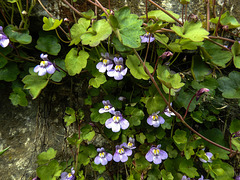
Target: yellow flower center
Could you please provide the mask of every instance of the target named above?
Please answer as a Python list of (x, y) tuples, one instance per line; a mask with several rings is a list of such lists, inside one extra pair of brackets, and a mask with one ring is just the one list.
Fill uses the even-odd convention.
[(154, 155), (158, 155), (160, 151), (158, 150), (160, 149), (154, 149), (153, 152)]
[(68, 175), (68, 178), (72, 176), (72, 174), (70, 172)]
[(120, 118), (119, 116), (114, 116), (113, 118), (114, 122), (119, 122)]
[(100, 153), (99, 154), (99, 155), (101, 158), (105, 156), (105, 154), (106, 153), (102, 152)]
[(107, 59), (103, 59), (103, 64), (106, 65), (107, 65), (108, 60)]
[(104, 109), (107, 110), (110, 108), (107, 104), (105, 107), (104, 105)]
[(120, 148), (122, 149), (118, 149), (118, 153), (121, 154), (123, 154), (125, 152), (124, 148)]
[(115, 68), (116, 71), (120, 71), (122, 67), (122, 65), (116, 65)]
[(153, 115), (152, 118), (153, 120), (157, 120), (158, 119), (158, 115)]
[(133, 145), (133, 143), (129, 142), (128, 143), (128, 147), (132, 147)]
[(48, 66), (48, 62), (46, 61), (41, 61), (40, 64), (40, 66), (44, 67)]

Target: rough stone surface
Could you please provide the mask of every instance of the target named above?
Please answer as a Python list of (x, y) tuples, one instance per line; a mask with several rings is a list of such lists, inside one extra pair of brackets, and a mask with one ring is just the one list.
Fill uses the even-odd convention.
[[(73, 99), (72, 97), (69, 92), (63, 94), (59, 93), (50, 95), (46, 94), (34, 101), (29, 100), (29, 105), (26, 107), (17, 107), (13, 106), (8, 98), (10, 91), (9, 87), (5, 86), (0, 89), (0, 94), (1, 98), (0, 105), (0, 125), (0, 150), (10, 146), (10, 149), (3, 154), (0, 158), (0, 179), (15, 180), (26, 180), (35, 177), (37, 155), (41, 152), (45, 151), (50, 147), (54, 147), (55, 150), (58, 150), (59, 159), (67, 157), (69, 153), (65, 143), (65, 139), (68, 135), (64, 125), (63, 118), (65, 109), (67, 106), (72, 107), (81, 106), (83, 103), (82, 96), (85, 92), (79, 92), (79, 87), (75, 91), (75, 97)], [(125, 5), (131, 6), (132, 13), (144, 14), (145, 10), (145, 0), (111, 0), (111, 7), (117, 9)], [(67, 5), (59, 1), (51, 0), (41, 0), (44, 4), (55, 17), (69, 17)], [(188, 14), (192, 13), (200, 15), (205, 15), (206, 7), (203, 0), (192, 0), (188, 7)], [(176, 13), (181, 13), (182, 7), (178, 2), (178, 0), (156, 0), (155, 2), (161, 6)], [(239, 0), (228, 0), (226, 6), (226, 10), (229, 10), (240, 22)], [(80, 11), (84, 11), (93, 6), (84, 0), (79, 0), (76, 5)], [(37, 16), (47, 16), (47, 13), (42, 9), (40, 5), (37, 5), (34, 11)], [(220, 11), (223, 0), (217, 0), (217, 14)], [(102, 137), (96, 135), (96, 141), (98, 146), (101, 146)], [(148, 3), (148, 10), (158, 9), (149, 3)], [(99, 0), (106, 7), (108, 7), (107, 0)], [(75, 99), (75, 101), (70, 100)]]

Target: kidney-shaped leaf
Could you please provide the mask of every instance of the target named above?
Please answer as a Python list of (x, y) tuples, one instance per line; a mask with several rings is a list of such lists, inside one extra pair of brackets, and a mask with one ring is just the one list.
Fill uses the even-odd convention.
[(61, 22), (62, 24), (62, 18), (61, 20), (50, 18), (52, 17), (46, 18), (48, 17), (43, 17), (43, 23), (44, 21), (43, 29), (44, 31), (48, 31), (56, 29), (59, 25), (60, 27)]

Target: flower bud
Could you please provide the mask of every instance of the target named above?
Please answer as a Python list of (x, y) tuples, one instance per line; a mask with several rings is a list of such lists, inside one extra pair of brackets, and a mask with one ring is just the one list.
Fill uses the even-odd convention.
[(205, 88), (201, 88), (201, 89), (197, 91), (196, 95), (196, 99), (198, 102), (198, 100), (203, 93), (208, 92), (209, 92), (209, 89)]

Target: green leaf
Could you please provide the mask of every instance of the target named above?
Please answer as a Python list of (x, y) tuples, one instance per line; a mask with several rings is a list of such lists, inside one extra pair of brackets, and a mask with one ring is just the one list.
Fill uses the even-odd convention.
[(195, 153), (192, 146), (186, 145), (184, 149), (184, 154), (187, 160), (191, 159), (191, 156), (195, 154)]
[[(156, 21), (159, 20), (171, 23), (173, 23), (176, 21), (173, 19), (165, 13), (163, 11), (159, 10), (154, 10), (149, 12), (148, 13), (148, 18), (150, 18), (156, 20)], [(179, 18), (179, 15), (167, 10), (168, 14), (169, 13), (177, 19)], [(140, 17), (142, 18), (146, 18), (146, 15), (142, 16)]]
[(87, 59), (89, 58), (89, 54), (83, 50), (82, 50), (78, 52), (77, 48), (72, 48), (68, 53), (66, 56), (65, 61), (65, 65), (68, 72), (70, 76), (73, 76), (80, 73), (82, 69), (86, 67), (87, 63)]
[(191, 113), (191, 117), (194, 118), (192, 119), (199, 123), (203, 123), (202, 112), (198, 111), (194, 111)]
[(84, 140), (91, 141), (95, 135), (95, 131), (93, 130), (92, 126), (91, 126), (88, 124), (86, 125), (81, 128), (81, 132), (82, 134), (81, 135), (83, 139)]
[[(230, 14), (227, 10), (225, 13), (221, 15), (220, 24), (223, 25), (227, 25), (229, 30), (230, 29), (231, 29), (239, 27), (240, 25), (235, 17), (230, 15)], [(209, 21), (216, 24), (217, 24), (219, 20), (219, 17), (215, 17), (217, 18), (213, 18)]]
[(5, 34), (9, 37), (10, 41), (15, 42), (17, 42), (21, 44), (29, 44), (32, 42), (32, 38), (30, 34), (29, 36), (29, 30), (25, 29), (17, 29), (19, 28), (12, 26), (14, 25), (9, 25), (4, 28), (4, 30)]
[(210, 74), (211, 73), (211, 69), (210, 68), (202, 59), (200, 55), (194, 55), (192, 58), (192, 62), (191, 71), (193, 76), (195, 80), (199, 81), (203, 81), (205, 76)]
[(196, 168), (194, 167), (193, 166), (193, 161), (191, 160), (187, 160), (183, 158), (181, 158), (181, 161), (179, 167), (179, 171), (180, 171), (187, 175), (188, 177), (193, 178), (196, 176), (200, 176), (199, 175)]
[(105, 124), (105, 121), (110, 118), (111, 118), (111, 115), (108, 113), (103, 113), (101, 114), (98, 112), (100, 108), (91, 108), (90, 111), (92, 112), (90, 116), (91, 120), (91, 121), (96, 122), (100, 122), (101, 124)]
[(43, 26), (43, 30), (46, 31), (54, 30), (55, 29), (59, 26), (60, 26), (61, 22), (62, 24), (62, 18), (61, 20), (50, 18), (52, 17), (46, 18), (48, 17), (43, 17), (43, 22), (44, 22)]
[(106, 78), (106, 77), (103, 73), (96, 71), (92, 74), (95, 78), (91, 78), (89, 81), (89, 85), (95, 87), (93, 88), (98, 88), (107, 81)]
[(146, 137), (143, 133), (138, 134), (136, 136), (136, 140), (142, 144), (144, 144)]
[(162, 180), (173, 180), (174, 178), (171, 172), (167, 172), (166, 170), (162, 169), (161, 172)]
[(16, 106), (18, 105), (23, 106), (27, 106), (28, 104), (28, 102), (26, 98), (26, 95), (22, 89), (23, 88), (18, 87), (16, 88), (14, 88), (12, 93), (10, 94), (9, 99), (11, 100), (12, 104)]
[(115, 35), (112, 40), (112, 42), (117, 51), (122, 52), (127, 52), (132, 50), (132, 49), (128, 47), (123, 45)]
[(141, 124), (141, 120), (143, 120), (144, 116), (144, 112), (141, 110), (137, 108), (133, 107), (126, 107), (124, 113), (125, 115), (129, 116), (131, 116), (127, 118), (131, 126), (137, 126)]
[(4, 67), (0, 69), (0, 80), (3, 80), (9, 82), (14, 81), (16, 80), (18, 75), (20, 72), (16, 63), (12, 62), (8, 62)]
[[(148, 80), (149, 78), (149, 77), (144, 70), (143, 66), (142, 65), (136, 55), (128, 55), (127, 58), (126, 62), (126, 66), (130, 69), (130, 73), (137, 79), (141, 79)], [(145, 63), (145, 64), (151, 74), (153, 71), (153, 69), (151, 65), (150, 66), (148, 62)]]
[[(178, 107), (184, 107), (186, 110), (191, 99), (195, 93), (195, 92), (190, 91), (184, 92), (184, 89), (181, 89), (178, 95), (176, 100), (174, 101), (177, 103)], [(197, 102), (198, 101), (193, 100), (191, 104), (190, 103), (189, 112), (191, 112), (196, 108)]]
[(57, 160), (53, 160), (47, 165), (41, 166), (37, 168), (37, 176), (43, 180), (56, 180), (61, 174), (62, 168), (59, 164)]
[[(201, 50), (203, 54), (205, 53), (204, 58), (204, 59), (208, 60), (212, 63), (216, 65), (224, 68), (225, 66), (226, 68), (226, 63), (228, 63), (232, 58), (232, 53), (229, 51), (224, 50), (219, 46), (209, 41), (205, 41), (203, 45), (206, 51), (204, 52), (203, 51), (205, 50), (201, 49)], [(206, 55), (207, 52), (207, 57)]]
[(178, 154), (178, 151), (175, 149), (174, 149), (172, 145), (167, 145), (166, 150), (168, 153), (169, 158), (176, 158)]
[(66, 115), (64, 117), (64, 122), (66, 122), (66, 126), (68, 126), (75, 122), (76, 121), (76, 117), (75, 110), (69, 107), (67, 107), (65, 111)]
[(137, 152), (134, 156), (136, 164), (135, 169), (136, 167), (136, 170), (141, 172), (142, 171), (148, 168), (150, 164), (145, 158), (142, 154), (138, 153)]
[(156, 39), (158, 41), (162, 44), (166, 46), (167, 48), (167, 44), (169, 40), (169, 39), (165, 34), (155, 33), (154, 36)]
[(240, 120), (236, 119), (234, 119), (231, 121), (230, 128), (230, 133), (234, 133), (240, 130)]
[(177, 129), (174, 134), (173, 138), (176, 143), (179, 144), (183, 144), (187, 143), (187, 140), (186, 133), (187, 135), (186, 131), (181, 130)]
[(240, 72), (234, 71), (233, 71), (228, 75), (230, 76), (226, 77), (225, 76), (218, 79), (219, 86), (218, 89), (222, 92), (222, 96), (226, 98), (233, 99), (240, 99), (240, 82), (239, 80), (240, 76)]
[[(143, 21), (138, 19), (138, 17), (136, 14), (132, 14), (131, 15), (130, 10), (128, 7), (124, 7), (115, 12), (115, 14), (114, 16), (118, 23), (118, 28), (114, 29), (115, 33), (122, 44), (131, 48), (137, 48), (141, 46), (141, 41), (140, 36), (144, 34), (146, 32), (141, 28)], [(114, 24), (116, 24), (115, 21)]]
[(166, 105), (163, 99), (156, 90), (155, 86), (153, 84), (149, 89), (149, 95), (145, 97), (142, 97), (141, 100), (145, 105), (145, 106), (147, 109), (148, 114), (151, 115), (151, 114), (159, 111), (163, 112), (162, 111), (165, 109)]
[(191, 50), (197, 50), (197, 48), (203, 45), (203, 42), (196, 42), (192, 41), (189, 39), (177, 39), (176, 38), (175, 43), (179, 43), (181, 47), (181, 50), (186, 50), (184, 49)]
[(7, 64), (8, 60), (7, 61), (6, 56), (12, 52), (13, 50), (13, 48), (9, 46), (8, 46), (4, 48), (0, 46), (0, 53), (1, 51), (0, 58), (0, 68), (2, 68)]
[(180, 3), (183, 4), (187, 4), (191, 1), (189, 0), (180, 0)]
[(45, 152), (40, 153), (37, 157), (38, 160), (37, 161), (38, 165), (46, 164), (47, 163), (52, 159), (56, 157), (57, 151), (52, 148), (50, 148)]
[(233, 55), (233, 60), (235, 67), (240, 69), (240, 45), (238, 41), (235, 41), (232, 47), (231, 46), (231, 51)]
[(80, 18), (77, 23), (76, 23), (72, 26), (70, 30), (71, 34), (71, 39), (72, 37), (71, 43), (69, 44), (70, 46), (74, 44), (77, 45), (78, 45), (81, 40), (80, 36), (81, 38), (81, 34), (82, 36), (87, 30), (87, 29), (90, 25), (90, 20), (88, 20), (84, 18)]
[(29, 69), (30, 75), (25, 76), (22, 80), (22, 81), (25, 85), (24, 84), (24, 89), (29, 89), (30, 91), (30, 93), (33, 99), (36, 99), (42, 90), (43, 89), (47, 86), (49, 79), (46, 77), (49, 75), (42, 76), (38, 76), (36, 72), (35, 74), (33, 71), (33, 68), (31, 68)]
[(81, 12), (81, 14), (84, 18), (88, 20), (94, 19), (98, 16), (95, 16), (95, 14), (93, 10), (91, 9), (90, 9), (86, 12)]
[(104, 19), (100, 19), (102, 20), (94, 21), (92, 27), (88, 29), (88, 31), (81, 36), (83, 46), (84, 45), (88, 45), (92, 47), (99, 45), (100, 41), (102, 41), (106, 39), (111, 35), (112, 31), (112, 29), (108, 22)]
[(77, 133), (74, 133), (72, 136), (67, 138), (68, 143), (75, 146), (79, 145), (83, 140), (80, 135), (80, 140)]
[(165, 86), (169, 88), (178, 89), (184, 86), (186, 84), (182, 83), (181, 82), (181, 77), (178, 73), (174, 73), (170, 71), (170, 69), (166, 66), (161, 66), (159, 63), (157, 70), (157, 77)]
[(10, 148), (10, 146), (0, 151), (0, 156)]
[(46, 33), (40, 33), (40, 36), (38, 40), (37, 41), (37, 45), (35, 47), (39, 50), (43, 52), (45, 52), (51, 55), (54, 55), (57, 56), (61, 49), (61, 45), (57, 42), (59, 41), (57, 37), (53, 35), (52, 35), (47, 34), (46, 36)]
[(170, 28), (174, 31), (180, 36), (184, 38), (186, 38), (196, 42), (198, 42), (202, 41), (206, 38), (208, 38), (209, 32), (202, 28), (202, 23), (199, 21), (195, 23), (194, 21), (190, 22), (186, 21), (182, 27), (181, 27), (174, 25)]
[[(62, 71), (67, 69), (65, 67), (65, 63), (64, 60), (60, 59), (55, 59), (55, 63), (58, 67), (62, 68), (59, 70), (61, 71), (55, 71), (53, 75), (51, 76), (51, 80), (55, 81), (56, 82), (60, 82), (62, 79), (63, 78), (67, 75), (66, 74), (64, 71)], [(61, 69), (64, 69), (62, 70)]]
[[(94, 171), (98, 171), (99, 174), (101, 174), (106, 171), (106, 166), (104, 166), (100, 164), (98, 165), (93, 162), (91, 163), (91, 167), (92, 167)], [(98, 179), (98, 180), (102, 179), (102, 176), (101, 178)], [(104, 180), (104, 177), (103, 179)]]

